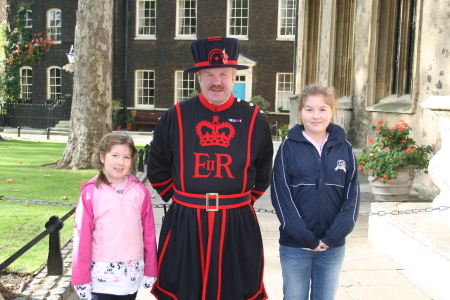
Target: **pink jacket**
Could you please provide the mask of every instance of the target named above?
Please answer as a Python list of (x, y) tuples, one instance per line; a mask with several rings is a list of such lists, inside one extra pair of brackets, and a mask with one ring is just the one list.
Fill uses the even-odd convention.
[(157, 264), (156, 235), (150, 193), (146, 187), (133, 175), (127, 175), (129, 180), (122, 196), (116, 192), (114, 188), (102, 183), (99, 188), (95, 188), (96, 176), (81, 186), (82, 190), (75, 213), (75, 227), (72, 258), (72, 285), (78, 285), (91, 283), (91, 261), (102, 262), (115, 262), (133, 260), (144, 258), (145, 266), (144, 275), (150, 277), (157, 277)]

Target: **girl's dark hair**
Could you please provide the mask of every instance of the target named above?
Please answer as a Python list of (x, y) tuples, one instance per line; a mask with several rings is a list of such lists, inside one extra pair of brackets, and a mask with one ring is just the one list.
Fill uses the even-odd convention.
[(97, 189), (101, 182), (110, 185), (110, 183), (107, 179), (103, 171), (104, 164), (102, 162), (100, 157), (111, 151), (112, 147), (116, 145), (124, 145), (128, 146), (131, 151), (132, 161), (132, 167), (130, 170), (130, 174), (135, 174), (134, 168), (135, 162), (137, 158), (137, 149), (135, 148), (133, 139), (125, 132), (113, 132), (103, 136), (97, 149), (92, 158), (92, 164), (100, 173), (96, 180), (95, 185)]
[(312, 95), (324, 95), (326, 104), (330, 106), (333, 111), (335, 107), (336, 99), (335, 91), (334, 87), (330, 87), (324, 86), (320, 84), (311, 84), (304, 88), (299, 97), (298, 109), (300, 112), (303, 108), (308, 97)]

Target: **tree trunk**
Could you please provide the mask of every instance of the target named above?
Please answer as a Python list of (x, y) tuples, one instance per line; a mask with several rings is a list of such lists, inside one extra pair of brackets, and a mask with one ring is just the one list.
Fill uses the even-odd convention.
[(75, 62), (73, 94), (68, 142), (62, 158), (58, 165), (60, 168), (79, 169), (91, 168), (91, 157), (103, 135), (111, 132), (112, 68), (112, 18), (113, 0), (79, 0), (75, 33)]

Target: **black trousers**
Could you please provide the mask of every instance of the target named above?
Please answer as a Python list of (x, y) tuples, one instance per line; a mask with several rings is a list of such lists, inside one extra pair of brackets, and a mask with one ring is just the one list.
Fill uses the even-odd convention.
[(92, 300), (132, 300), (136, 299), (137, 293), (136, 291), (136, 293), (127, 295), (118, 295), (108, 294), (96, 293), (92, 293)]

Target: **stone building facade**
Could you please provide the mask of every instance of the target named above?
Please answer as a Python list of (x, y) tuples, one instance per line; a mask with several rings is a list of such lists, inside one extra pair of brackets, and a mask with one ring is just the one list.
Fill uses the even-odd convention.
[[(450, 78), (447, 73), (450, 72), (450, 37), (448, 29), (450, 25), (450, 2), (445, 0), (428, 1), (423, 0), (384, 1), (380, 0), (298, 0), (297, 46), (295, 57), (295, 93), (300, 92), (307, 84), (315, 82), (335, 86), (338, 94), (338, 108), (333, 121), (346, 129), (349, 139), (355, 147), (363, 148), (365, 140), (374, 136), (367, 126), (381, 120), (395, 125), (401, 118), (412, 127), (411, 137), (419, 144), (436, 145), (436, 152), (441, 148), (441, 139), (438, 129), (437, 117), (429, 110), (422, 109), (421, 104), (431, 96), (450, 94)], [(415, 188), (434, 197), (439, 193), (439, 189), (424, 172), (416, 172)], [(291, 125), (297, 121), (297, 112), (291, 108)]]
[[(240, 64), (248, 65), (250, 69), (237, 72), (237, 83), (233, 92), (239, 97), (248, 101), (254, 96), (260, 95), (270, 102), (269, 112), (270, 122), (288, 123), (289, 95), (293, 93), (293, 72), (296, 0), (219, 0), (215, 1), (199, 0), (111, 0), (114, 6), (113, 13), (113, 98), (122, 101), (127, 109), (141, 111), (164, 111), (199, 90), (198, 82), (194, 75), (183, 74), (183, 70), (193, 66), (194, 62), (191, 54), (190, 45), (192, 41), (212, 36), (235, 37), (241, 41)], [(32, 14), (33, 33), (46, 32), (52, 25), (59, 33), (59, 39), (41, 61), (32, 65), (32, 76), (28, 79), (32, 86), (32, 103), (42, 103), (55, 97), (55, 93), (49, 93), (49, 78), (55, 74), (58, 78), (57, 94), (68, 97), (72, 95), (73, 74), (61, 70), (68, 62), (66, 54), (74, 43), (74, 33), (76, 21), (77, 1), (69, 0), (35, 0), (31, 8)], [(28, 0), (12, 1), (9, 16), (10, 25), (15, 27), (15, 12), (19, 6), (26, 4)], [(53, 75), (48, 75), (51, 68)]]

